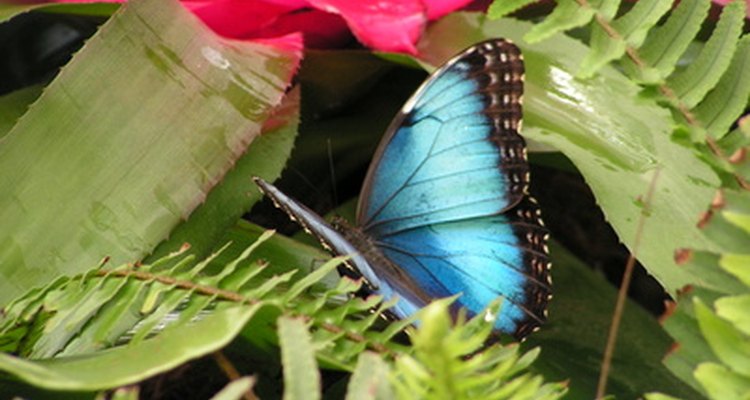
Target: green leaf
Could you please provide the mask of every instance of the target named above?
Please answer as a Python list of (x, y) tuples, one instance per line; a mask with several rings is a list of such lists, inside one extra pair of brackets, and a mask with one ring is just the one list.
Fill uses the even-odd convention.
[(139, 400), (139, 386), (133, 386), (129, 387), (120, 388), (116, 389), (112, 394), (110, 400)]
[(389, 381), (389, 368), (387, 363), (377, 354), (370, 352), (365, 352), (360, 355), (355, 369), (349, 381), (347, 391), (346, 400), (386, 400), (393, 399), (395, 395), (391, 384)]
[(747, 266), (750, 266), (750, 255), (746, 254), (723, 254), (718, 262), (722, 269), (732, 274), (748, 287), (750, 287), (750, 271)]
[(712, 399), (746, 399), (750, 390), (750, 380), (747, 376), (743, 376), (719, 364), (711, 363), (705, 363), (698, 366), (695, 372), (696, 379), (702, 384)]
[(320, 374), (315, 359), (311, 338), (305, 323), (300, 319), (282, 317), (277, 320), (279, 338), (284, 376), (284, 400), (308, 399), (313, 400), (320, 399), (321, 391)]
[(537, 0), (494, 0), (490, 5), (487, 10), (487, 14), (488, 18), (493, 19), (498, 19), (503, 17), (509, 14), (526, 6), (535, 2)]
[(745, 10), (744, 1), (733, 1), (725, 6), (720, 19), (711, 37), (706, 43), (700, 54), (690, 65), (687, 69), (668, 78), (667, 84), (687, 107), (694, 108), (717, 83), (728, 67), (737, 47), (737, 40), (741, 33), (744, 22)]
[(37, 5), (27, 4), (12, 4), (2, 3), (0, 6), (0, 23), (8, 20), (15, 16), (32, 10), (41, 6)]
[(27, 87), (5, 95), (0, 98), (0, 139), (6, 135), (15, 124), (18, 119), (22, 116), (32, 102), (36, 100), (41, 93), (42, 88), (37, 86)]
[(699, 382), (694, 379), (694, 369), (701, 363), (708, 361), (718, 361), (705, 339), (701, 334), (700, 328), (693, 312), (693, 297), (707, 298), (716, 297), (715, 293), (706, 294), (706, 290), (698, 287), (678, 297), (676, 308), (663, 323), (665, 330), (674, 338), (675, 344), (663, 362), (670, 371), (697, 391), (703, 390)]
[(728, 296), (717, 300), (714, 304), (718, 317), (719, 316), (732, 323), (734, 327), (741, 331), (746, 335), (750, 335), (750, 313), (746, 312), (750, 309), (750, 293), (738, 296)]
[(618, 59), (624, 55), (627, 47), (636, 49), (641, 46), (649, 30), (655, 26), (660, 19), (671, 7), (671, 0), (643, 0), (635, 3), (632, 9), (624, 15), (611, 22), (611, 26), (620, 37), (612, 37), (598, 24), (593, 25), (590, 45), (592, 49), (581, 63), (578, 75), (583, 78), (587, 78), (591, 76), (602, 66), (613, 60)]
[(580, 68), (577, 73), (577, 77), (584, 79), (590, 78), (597, 70), (611, 61), (622, 57), (626, 52), (627, 44), (623, 37), (611, 37), (602, 26), (598, 24), (594, 24), (591, 29), (591, 38), (590, 42), (591, 50), (581, 62)]
[(233, 168), (226, 174), (222, 180), (207, 196), (204, 203), (197, 208), (186, 221), (178, 226), (171, 232), (168, 240), (160, 244), (144, 262), (150, 262), (159, 258), (178, 248), (184, 243), (190, 243), (189, 254), (193, 254), (200, 258), (204, 257), (221, 242), (222, 235), (240, 219), (262, 196), (250, 177), (257, 176), (270, 181), (276, 180), (281, 173), (292, 150), (299, 122), (299, 90), (295, 89), (285, 96), (282, 102), (274, 111), (272, 117), (265, 122), (262, 133), (257, 137), (244, 155), (239, 158)]
[(229, 42), (219, 38), (175, 1), (150, 2), (144, 1), (125, 4), (69, 63), (0, 143), (0, 224), (3, 228), (0, 238), (0, 305), (27, 289), (44, 284), (61, 275), (72, 275), (91, 268), (107, 255), (116, 264), (141, 259), (202, 201), (257, 135), (274, 106), (278, 104), (298, 63), (299, 54), (248, 42)]
[(746, 376), (750, 376), (750, 342), (729, 323), (714, 315), (712, 311), (698, 299), (694, 299), (694, 304), (696, 315), (701, 331), (717, 357), (726, 365), (738, 373)]
[[(437, 64), (467, 45), (466, 38), (479, 39), (497, 37), (511, 38), (522, 49), (526, 63), (526, 88), (524, 98), (524, 137), (552, 146), (561, 151), (575, 164), (592, 190), (607, 219), (625, 244), (631, 247), (636, 236), (637, 223), (643, 212), (642, 199), (656, 170), (660, 170), (655, 193), (642, 234), (645, 239), (640, 247), (638, 257), (648, 270), (671, 293), (694, 281), (694, 277), (674, 263), (673, 251), (688, 244), (710, 250), (715, 249), (693, 222), (710, 201), (719, 182), (708, 166), (696, 159), (690, 150), (671, 141), (670, 137), (674, 124), (671, 114), (653, 101), (639, 96), (640, 88), (610, 67), (603, 67), (595, 78), (583, 81), (575, 78), (572, 73), (586, 53), (586, 48), (576, 41), (561, 35), (555, 36), (540, 44), (531, 45), (521, 39), (530, 28), (529, 24), (511, 20), (485, 21), (472, 14), (450, 14), (431, 26), (425, 37), (426, 45), (419, 49), (427, 61)], [(612, 182), (617, 182), (617, 190), (612, 190)]]
[(238, 306), (218, 311), (195, 323), (192, 327), (168, 331), (154, 338), (132, 346), (126, 346), (83, 356), (41, 360), (27, 360), (0, 352), (0, 369), (12, 374), (31, 384), (44, 388), (60, 390), (99, 390), (131, 384), (169, 370), (185, 362), (216, 350), (224, 346), (237, 335), (244, 325), (261, 306)]
[[(529, 336), (523, 347), (540, 347), (542, 351), (534, 365), (536, 370), (550, 380), (569, 380), (569, 398), (574, 399), (594, 398), (602, 358), (617, 292), (601, 277), (559, 245), (553, 242), (550, 246), (550, 254), (554, 263), (552, 271), (554, 295), (549, 307), (549, 320), (539, 331)], [(636, 398), (647, 390), (657, 390), (687, 399), (696, 398), (698, 394), (678, 379), (662, 363), (664, 356), (673, 344), (673, 340), (662, 328), (655, 318), (632, 301), (628, 301), (623, 316), (608, 383), (608, 393), (620, 398)], [(681, 348), (691, 348), (693, 343), (689, 341), (681, 342)], [(679, 322), (669, 318), (669, 323)]]
[(750, 35), (746, 35), (738, 42), (736, 51), (728, 68), (717, 84), (694, 110), (694, 115), (714, 138), (720, 138), (726, 135), (730, 128), (745, 111), (748, 105), (748, 99), (750, 99), (750, 53)]
[(523, 37), (525, 41), (531, 44), (539, 42), (561, 32), (588, 24), (595, 15), (595, 10), (590, 7), (583, 8), (574, 0), (559, 0), (553, 12), (545, 18), (543, 22), (535, 25)]
[(640, 56), (651, 70), (639, 70), (631, 61), (625, 64), (632, 75), (643, 81), (650, 83), (660, 82), (672, 73), (678, 61), (700, 29), (710, 7), (710, 0), (682, 0), (675, 8), (664, 24), (651, 30), (639, 51)]
[[(467, 321), (459, 316), (454, 326), (449, 311), (452, 298), (434, 301), (421, 310), (421, 324), (411, 335), (414, 351), (413, 355), (402, 354), (396, 359), (392, 381), (398, 398), (405, 399), (419, 398), (460, 400), (477, 398), (486, 399), (539, 398), (559, 399), (566, 393), (565, 383), (544, 383), (541, 377), (524, 372), (539, 353), (535, 349), (523, 355), (516, 343), (507, 346), (485, 343), (492, 329), (492, 320), (486, 318), (484, 312)], [(486, 312), (495, 312), (499, 310), (495, 308)]]
[(40, 1), (29, 4), (23, 4), (23, 2), (17, 2), (14, 4), (0, 3), (0, 23), (7, 21), (17, 15), (27, 12), (37, 10), (51, 12), (67, 13), (83, 15), (104, 16), (110, 16), (113, 12), (117, 10), (120, 4), (107, 2), (97, 3), (92, 3), (81, 0), (81, 3), (72, 3), (59, 4), (52, 1), (44, 2)]
[(746, 291), (746, 287), (731, 274), (719, 267), (721, 259), (720, 256), (711, 252), (699, 251), (690, 251), (688, 261), (680, 266), (696, 277), (694, 284), (697, 284), (704, 288), (725, 294), (738, 294)]

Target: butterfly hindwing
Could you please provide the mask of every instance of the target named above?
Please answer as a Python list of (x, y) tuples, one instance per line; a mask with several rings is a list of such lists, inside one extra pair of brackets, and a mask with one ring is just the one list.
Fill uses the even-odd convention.
[[(523, 337), (547, 318), (545, 312), (547, 300), (551, 292), (548, 274), (549, 263), (545, 244), (547, 232), (540, 221), (538, 207), (531, 199), (523, 198), (518, 205), (506, 213), (460, 221), (453, 221), (411, 229), (381, 239), (375, 243), (386, 256), (411, 276), (418, 287), (409, 288), (409, 292), (425, 292), (427, 298), (439, 298), (461, 293), (456, 303), (476, 315), (497, 297), (504, 296), (504, 302), (495, 325), (497, 329)], [(396, 305), (396, 314), (408, 316), (408, 310), (421, 308), (425, 305), (409, 296)], [(402, 286), (401, 281), (386, 274), (381, 274), (381, 286)]]

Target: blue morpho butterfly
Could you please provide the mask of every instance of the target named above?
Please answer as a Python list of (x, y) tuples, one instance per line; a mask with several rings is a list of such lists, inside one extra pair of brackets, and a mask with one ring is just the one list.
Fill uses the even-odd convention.
[(470, 315), (481, 313), (490, 302), (501, 296), (505, 298), (494, 328), (521, 339), (546, 320), (546, 306), (551, 294), (550, 266), (546, 242), (548, 236), (535, 201), (527, 193), (529, 173), (524, 139), (517, 133), (521, 127), (524, 68), (520, 50), (508, 40), (496, 39), (476, 44), (451, 59), (430, 76), (407, 102), (391, 123), (376, 152), (367, 174), (359, 200), (355, 228), (339, 222), (332, 226), (306, 207), (259, 178), (254, 178), (262, 191), (333, 253), (352, 256), (343, 274), (365, 278), (365, 291), (382, 295), (387, 299), (398, 296), (399, 300), (391, 310), (399, 318), (410, 316), (433, 299), (462, 293), (454, 305), (466, 308)]

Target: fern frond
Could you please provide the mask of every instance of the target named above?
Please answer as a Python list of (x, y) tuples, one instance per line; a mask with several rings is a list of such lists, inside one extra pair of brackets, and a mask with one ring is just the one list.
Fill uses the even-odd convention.
[[(276, 312), (297, 315), (315, 330), (314, 349), (326, 349), (320, 353), (342, 368), (352, 368), (357, 355), (368, 348), (385, 353), (402, 346), (387, 343), (396, 331), (368, 333), (388, 304), (380, 305), (377, 297), (344, 301), (360, 288), (360, 283), (344, 278), (333, 288), (323, 289), (318, 283), (335, 270), (343, 258), (334, 258), (311, 273), (298, 277), (295, 270), (263, 276), (268, 264), (253, 255), (258, 246), (271, 239), (272, 232), (267, 232), (236, 258), (221, 264), (216, 255), (196, 263), (191, 257), (171, 256), (169, 260), (137, 266), (126, 265), (111, 269), (98, 268), (86, 274), (56, 282), (45, 288), (32, 291), (8, 306), (0, 317), (0, 348), (26, 358), (16, 358), (0, 354), (0, 370), (11, 371), (29, 382), (45, 382), (44, 387), (76, 389), (107, 388), (115, 382), (119, 385), (141, 380), (224, 345), (235, 336), (261, 308), (274, 308)], [(99, 376), (92, 367), (123, 353), (144, 356), (143, 351), (153, 352), (153, 346), (164, 346), (164, 356), (149, 353), (149, 360), (132, 359), (122, 368), (114, 368)], [(55, 366), (48, 370), (28, 359), (35, 359), (42, 363), (54, 360)], [(79, 372), (66, 370), (65, 365), (76, 365)], [(195, 329), (214, 329), (209, 335)], [(190, 331), (191, 340), (181, 340)], [(220, 321), (224, 325), (211, 327)], [(185, 349), (179, 346), (198, 346)]]
[[(708, 282), (701, 282), (680, 302), (676, 312), (666, 320), (665, 327), (680, 345), (675, 353), (671, 354), (665, 363), (677, 375), (688, 383), (701, 390), (711, 399), (746, 398), (750, 392), (750, 320), (746, 311), (750, 305), (750, 253), (747, 246), (750, 241), (750, 204), (747, 192), (726, 192), (701, 224), (705, 234), (726, 244), (727, 240), (719, 237), (726, 234), (729, 229), (743, 233), (739, 239), (735, 237), (730, 247), (723, 245), (720, 253), (685, 250), (678, 255), (678, 262), (687, 264), (710, 278)], [(647, 396), (651, 400), (656, 400), (659, 396)]]
[(737, 41), (741, 33), (744, 22), (745, 10), (744, 2), (735, 1), (725, 6), (715, 30), (699, 55), (685, 71), (673, 75), (668, 78), (667, 84), (687, 107), (694, 108), (716, 84), (728, 67), (737, 46)]
[(494, 0), (490, 5), (487, 10), (487, 14), (490, 19), (498, 19), (503, 17), (526, 6), (535, 2), (537, 0)]
[(316, 364), (312, 340), (305, 322), (300, 319), (281, 317), (277, 322), (284, 375), (284, 400), (303, 400), (307, 399), (314, 400), (321, 398), (320, 374)]
[(643, 43), (649, 30), (655, 26), (664, 14), (668, 12), (671, 7), (671, 0), (643, 0), (636, 3), (634, 7), (627, 13), (608, 24), (597, 24), (593, 25), (590, 44), (591, 50), (587, 56), (582, 62), (578, 74), (581, 78), (591, 77), (598, 69), (610, 62), (620, 58), (625, 54), (628, 47), (637, 48)]
[[(394, 370), (395, 374), (391, 381), (399, 398), (406, 399), (422, 398), (433, 399), (510, 399), (518, 397), (559, 399), (565, 392), (565, 384), (545, 384), (541, 378), (524, 371), (538, 354), (538, 349), (522, 355), (517, 344), (505, 346), (497, 344), (481, 349), (490, 332), (489, 324), (482, 315), (466, 323), (460, 322), (453, 328), (447, 309), (448, 301), (436, 301), (422, 310), (422, 325), (412, 336), (414, 355), (403, 355), (396, 359)], [(498, 309), (496, 304), (493, 311)]]
[[(722, 138), (748, 105), (746, 89), (747, 68), (741, 71), (744, 60), (744, 45), (740, 46), (740, 37), (745, 16), (745, 1), (735, 0), (725, 6), (718, 24), (700, 54), (685, 70), (675, 71), (677, 63), (689, 47), (700, 28), (709, 6), (709, 0), (685, 0), (672, 12), (661, 26), (657, 25), (673, 3), (669, 0), (646, 0), (637, 2), (631, 9), (614, 18), (619, 4), (617, 0), (590, 3), (586, 0), (561, 0), (551, 14), (542, 22), (534, 26), (524, 37), (530, 43), (542, 40), (554, 34), (590, 24), (590, 51), (580, 64), (577, 76), (581, 78), (590, 77), (606, 64), (622, 59), (620, 64), (636, 83), (655, 86), (665, 105), (673, 110), (677, 126), (672, 137), (686, 145), (705, 142), (710, 156), (703, 159), (721, 175), (725, 175), (733, 168), (724, 168), (730, 161), (721, 151), (714, 138)], [(734, 180), (750, 191), (750, 183), (736, 175)], [(732, 59), (737, 59), (735, 68), (728, 70)], [(644, 93), (655, 93), (650, 86)], [(705, 98), (710, 91), (711, 99)]]
[(524, 40), (530, 43), (538, 42), (550, 37), (555, 34), (586, 25), (591, 21), (595, 14), (595, 10), (590, 7), (582, 7), (574, 0), (559, 0), (555, 8), (550, 15), (546, 17), (544, 21), (536, 25), (524, 36)]
[[(432, 303), (421, 311), (421, 326), (413, 331), (412, 340), (414, 347), (413, 354), (399, 354), (393, 363), (386, 362), (381, 355), (367, 352), (361, 354), (348, 388), (347, 399), (477, 399), (513, 399), (517, 398), (540, 399), (557, 399), (565, 394), (566, 388), (564, 383), (544, 383), (542, 377), (526, 372), (539, 353), (538, 348), (522, 355), (517, 344), (505, 346), (496, 344), (483, 348), (491, 327), (483, 314), (467, 322), (460, 318), (454, 327), (448, 312), (449, 298)], [(491, 310), (497, 311), (497, 303)]]
[(702, 23), (708, 14), (710, 6), (710, 0), (682, 0), (676, 7), (663, 25), (658, 26), (651, 30), (639, 51), (641, 57), (645, 64), (641, 69), (629, 59), (623, 64), (630, 76), (643, 83), (650, 84), (660, 83), (672, 73), (678, 61), (699, 31)]
[(694, 110), (694, 115), (714, 138), (720, 138), (727, 133), (732, 125), (745, 111), (750, 95), (750, 49), (750, 35), (745, 35), (739, 42), (731, 62), (718, 83), (705, 98)]

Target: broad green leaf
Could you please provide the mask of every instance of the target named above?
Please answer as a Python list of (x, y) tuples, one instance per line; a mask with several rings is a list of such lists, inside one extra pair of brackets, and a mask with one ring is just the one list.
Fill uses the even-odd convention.
[(725, 6), (718, 24), (700, 54), (687, 69), (668, 78), (667, 84), (687, 107), (691, 108), (698, 104), (705, 96), (707, 92), (714, 87), (728, 67), (737, 46), (737, 40), (741, 33), (745, 14), (745, 6), (743, 1), (733, 1)]
[(523, 51), (526, 67), (526, 93), (524, 97), (524, 137), (558, 148), (575, 164), (591, 188), (606, 217), (626, 246), (632, 244), (636, 236), (637, 223), (643, 212), (642, 200), (656, 171), (660, 170), (654, 196), (642, 235), (644, 239), (639, 250), (639, 259), (670, 293), (701, 279), (679, 268), (673, 261), (673, 250), (689, 245), (709, 249), (715, 248), (695, 226), (695, 219), (710, 201), (719, 182), (709, 167), (695, 158), (691, 151), (672, 142), (670, 138), (674, 122), (669, 112), (652, 101), (638, 97), (639, 88), (612, 68), (604, 67), (596, 77), (585, 81), (576, 79), (572, 74), (587, 51), (581, 44), (562, 35), (555, 36), (540, 44), (532, 45), (520, 39), (530, 28), (529, 24), (511, 20), (483, 21), (474, 14), (451, 14), (430, 27), (420, 50), (432, 64), (438, 64), (468, 44), (465, 38), (476, 40), (494, 37), (512, 38)]
[(5, 4), (0, 3), (0, 23), (6, 21), (19, 14), (30, 11), (34, 9), (39, 7), (38, 5), (26, 4), (9, 4), (5, 3)]
[(276, 180), (284, 167), (293, 147), (299, 123), (299, 90), (295, 89), (287, 95), (273, 113), (272, 117), (266, 121), (262, 132), (255, 140), (244, 155), (239, 158), (234, 166), (208, 195), (205, 200), (190, 216), (186, 221), (178, 226), (171, 232), (168, 240), (160, 244), (144, 262), (155, 260), (179, 248), (184, 243), (188, 243), (190, 247), (189, 253), (201, 258), (205, 257), (215, 246), (225, 243), (219, 240), (226, 230), (234, 225), (262, 196), (251, 179), (254, 175), (270, 181)]
[(32, 102), (37, 99), (41, 92), (42, 88), (35, 86), (22, 89), (0, 97), (0, 138), (4, 137), (10, 130), (16, 122), (24, 113)]
[(281, 317), (277, 322), (282, 361), (284, 372), (284, 400), (291, 400), (315, 400), (320, 398), (321, 392), (320, 374), (315, 359), (311, 338), (305, 323), (300, 319)]
[(347, 391), (346, 400), (386, 400), (393, 399), (395, 395), (389, 379), (389, 365), (378, 355), (371, 352), (363, 352), (358, 359), (357, 365), (349, 381)]
[[(643, 44), (638, 50), (647, 67), (646, 71), (636, 68), (632, 62), (627, 62), (626, 65), (631, 74), (646, 82), (653, 83), (660, 82), (673, 72), (674, 68), (681, 56), (686, 50), (699, 30), (708, 12), (711, 2), (707, 0), (682, 0), (674, 9), (664, 24), (651, 30)], [(653, 72), (648, 72), (651, 67)]]
[(0, 3), (0, 23), (7, 21), (17, 15), (34, 10), (39, 10), (52, 12), (69, 13), (88, 15), (109, 16), (119, 7), (119, 3), (91, 3), (90, 1), (80, 0), (80, 3), (73, 2), (62, 4), (51, 1), (44, 2), (42, 1), (28, 2), (25, 5), (23, 1), (16, 1), (9, 3)]
[(279, 103), (300, 58), (295, 52), (253, 43), (228, 41), (217, 37), (175, 1), (136, 1), (123, 6), (76, 55), (0, 143), (0, 226), (0, 304), (4, 304), (24, 290), (50, 282), (60, 275), (72, 275), (95, 266), (106, 255), (116, 264), (141, 259), (195, 209), (257, 136), (273, 107)]
[(696, 117), (714, 138), (720, 138), (729, 132), (730, 128), (746, 110), (750, 99), (750, 49), (750, 35), (745, 35), (738, 44), (730, 65), (717, 84), (695, 108), (693, 112)]
[(120, 347), (83, 356), (58, 358), (45, 360), (27, 360), (0, 352), (0, 370), (10, 373), (31, 384), (44, 388), (60, 390), (98, 390), (122, 386), (137, 382), (169, 370), (186, 362), (221, 348), (230, 342), (261, 306), (237, 306), (212, 313), (190, 327), (185, 327), (181, 330), (169, 330), (152, 339), (143, 341), (136, 345)]

